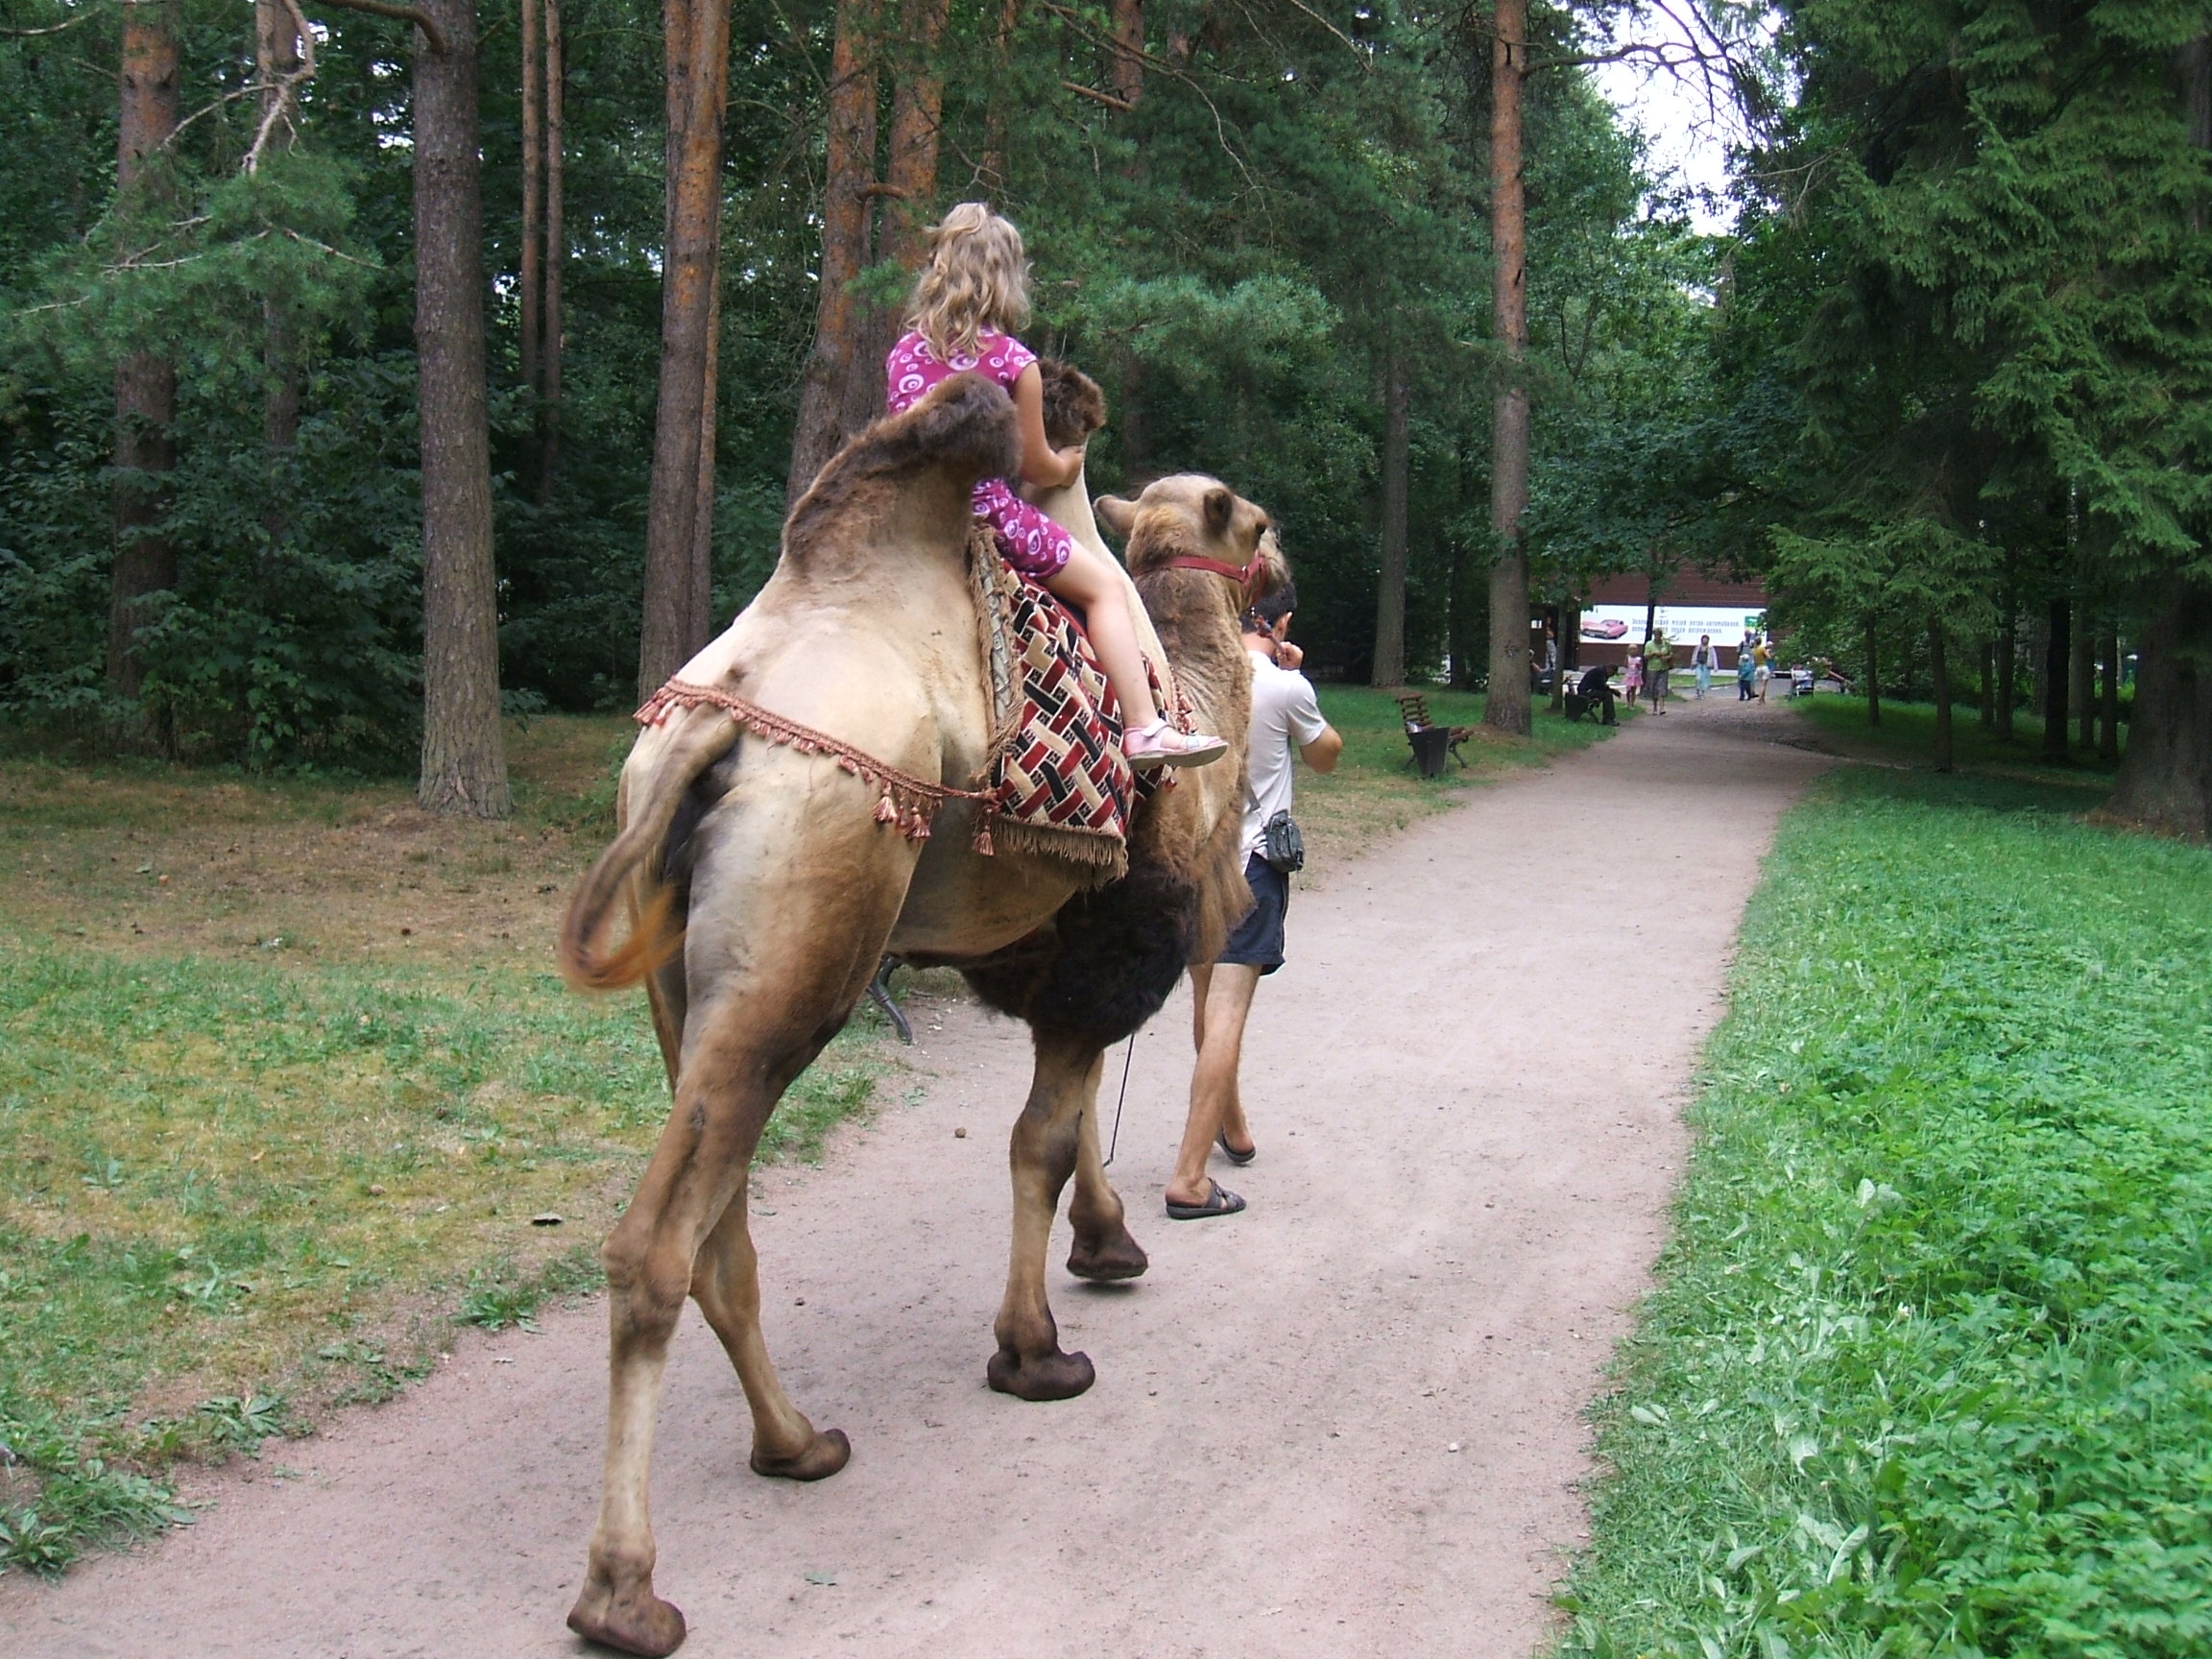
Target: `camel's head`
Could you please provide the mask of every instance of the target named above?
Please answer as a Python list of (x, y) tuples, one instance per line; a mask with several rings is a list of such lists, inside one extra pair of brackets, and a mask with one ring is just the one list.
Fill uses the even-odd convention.
[(1047, 358), (1039, 360), (1043, 399), (1043, 418), (1046, 436), (1053, 448), (1064, 449), (1083, 444), (1107, 422), (1107, 407), (1104, 396), (1096, 381), (1068, 364)]
[(1257, 568), (1243, 603), (1250, 604), (1283, 583), (1288, 572), (1269, 514), (1214, 478), (1200, 474), (1176, 474), (1154, 481), (1133, 501), (1111, 495), (1099, 497), (1094, 504), (1096, 518), (1126, 540), (1126, 563), (1133, 577), (1165, 567), (1175, 558), (1199, 558), (1240, 569)]

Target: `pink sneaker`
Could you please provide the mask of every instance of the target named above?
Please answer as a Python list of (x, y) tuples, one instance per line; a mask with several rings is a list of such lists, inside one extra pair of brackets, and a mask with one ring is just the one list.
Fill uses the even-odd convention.
[(1164, 717), (1158, 717), (1149, 726), (1125, 733), (1123, 742), (1125, 757), (1134, 771), (1143, 772), (1165, 767), (1191, 767), (1207, 765), (1226, 755), (1229, 746), (1223, 738), (1206, 733), (1184, 733), (1173, 729)]

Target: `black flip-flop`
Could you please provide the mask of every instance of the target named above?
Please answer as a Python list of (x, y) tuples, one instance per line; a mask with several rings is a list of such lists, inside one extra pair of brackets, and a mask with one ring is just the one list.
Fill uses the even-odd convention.
[(1195, 1220), (1230, 1215), (1243, 1211), (1247, 1205), (1242, 1197), (1220, 1187), (1218, 1183), (1210, 1180), (1209, 1197), (1202, 1203), (1194, 1205), (1166, 1200), (1166, 1210), (1168, 1218), (1176, 1220)]
[(1233, 1165), (1242, 1166), (1250, 1165), (1257, 1155), (1257, 1145), (1240, 1153), (1228, 1144), (1225, 1130), (1217, 1134), (1217, 1144)]

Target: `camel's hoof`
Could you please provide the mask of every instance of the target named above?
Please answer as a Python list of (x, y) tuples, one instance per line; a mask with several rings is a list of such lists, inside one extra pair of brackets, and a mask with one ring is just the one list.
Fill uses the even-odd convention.
[(750, 1457), (750, 1466), (757, 1475), (805, 1481), (819, 1480), (834, 1475), (845, 1467), (851, 1456), (851, 1443), (842, 1429), (817, 1432), (807, 1448), (794, 1456), (781, 1457), (765, 1455), (757, 1446)]
[(1067, 1262), (1067, 1270), (1075, 1278), (1095, 1283), (1123, 1282), (1141, 1277), (1148, 1268), (1148, 1256), (1123, 1226), (1092, 1240), (1077, 1236)]
[(1094, 1368), (1085, 1354), (1057, 1352), (1026, 1358), (1003, 1347), (994, 1355), (987, 1368), (987, 1379), (992, 1389), (1032, 1402), (1061, 1400), (1078, 1396), (1090, 1388), (1094, 1381)]
[(659, 1659), (675, 1651), (684, 1641), (687, 1630), (683, 1615), (674, 1605), (654, 1596), (648, 1584), (618, 1593), (610, 1586), (596, 1582), (588, 1584), (566, 1620), (569, 1629), (589, 1641), (650, 1659)]

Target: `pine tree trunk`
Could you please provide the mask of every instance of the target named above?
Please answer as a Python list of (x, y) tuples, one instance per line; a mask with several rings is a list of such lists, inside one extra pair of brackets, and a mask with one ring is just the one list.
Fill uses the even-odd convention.
[(429, 810), (486, 818), (504, 817), (511, 807), (501, 726), (496, 596), (490, 476), (484, 316), (477, 39), (474, 0), (422, 0), (445, 39), (439, 52), (417, 31), (413, 119), (419, 391), (423, 525), (424, 727), (419, 799)]
[(1877, 633), (1873, 623), (1870, 619), (1864, 626), (1865, 675), (1867, 708), (1867, 723), (1877, 728), (1881, 723), (1880, 685)]
[(879, 0), (837, 0), (829, 98), (822, 255), (819, 261), (816, 333), (801, 384), (786, 497), (795, 502), (843, 442), (843, 414), (848, 379), (853, 373), (881, 367), (856, 363), (861, 306), (849, 290), (868, 257), (869, 207), (876, 180), (878, 77), (876, 59)]
[[(178, 571), (174, 545), (157, 530), (167, 475), (174, 468), (173, 437), (177, 383), (173, 364), (156, 354), (140, 352), (126, 356), (113, 373), (116, 418), (112, 500), (114, 541), (105, 680), (111, 696), (135, 702), (146, 676), (136, 634), (151, 620), (150, 597), (174, 588)], [(165, 0), (124, 0), (120, 79), (117, 196), (135, 195), (159, 188), (158, 153), (177, 126), (180, 115), (179, 52), (172, 12)], [(129, 744), (150, 737), (141, 715), (132, 714), (123, 736)]]
[[(296, 444), (301, 401), (301, 383), (289, 315), (281, 302), (270, 298), (263, 302), (264, 341), (264, 446), (274, 465)], [(297, 26), (282, 0), (255, 0), (256, 69), (261, 85), (260, 109), (265, 120), (286, 96), (283, 81), (298, 71), (301, 60)], [(281, 502), (285, 483), (273, 475), (271, 498), (263, 518), (273, 543), (282, 540), (285, 524)], [(272, 132), (269, 148), (273, 151), (291, 149), (289, 122)]]
[(1940, 620), (1930, 622), (1928, 634), (1932, 690), (1935, 706), (1933, 759), (1936, 771), (1948, 772), (1954, 769), (1954, 736), (1950, 681), (1947, 660), (1945, 628)]
[(1979, 639), (1979, 659), (1978, 709), (1979, 723), (1985, 731), (1994, 730), (1995, 723), (1994, 675), (1995, 665), (1995, 652), (1991, 639), (1985, 635)]
[[(949, 12), (949, 0), (906, 0), (902, 10), (902, 62), (893, 87), (891, 121), (880, 220), (874, 249), (874, 260), (893, 259), (910, 273), (918, 270), (926, 249), (926, 227), (935, 194), (944, 84), (935, 60)], [(899, 336), (902, 301), (887, 306), (861, 305), (852, 365), (846, 378), (839, 441), (848, 441), (885, 411), (886, 381), (882, 367)]]
[(2138, 669), (2127, 747), (2109, 810), (2162, 831), (2199, 838), (2212, 836), (2212, 589), (2176, 574), (2164, 583), (2138, 639)]
[[(1448, 630), (1452, 686), (1466, 692), (1475, 688), (1486, 640), (1486, 560), (1458, 537), (1454, 537)], [(1464, 441), (1458, 445), (1456, 459), (1458, 517), (1463, 517), (1473, 499), (1476, 483), (1468, 444)]]
[(1406, 667), (1405, 632), (1409, 451), (1407, 385), (1403, 366), (1393, 351), (1385, 367), (1383, 444), (1382, 457), (1381, 565), (1371, 684), (1383, 686), (1403, 685)]
[(996, 79), (988, 98), (984, 150), (978, 179), (990, 200), (1003, 200), (1007, 181), (1008, 112), (1013, 95), (1011, 66), (1013, 39), (1020, 21), (1021, 0), (1001, 0), (995, 42)]
[(2103, 637), (2101, 644), (2104, 666), (2101, 688), (2100, 727), (2096, 751), (2101, 763), (2114, 764), (2119, 759), (2118, 723), (2119, 709), (2120, 644), (2116, 630), (2108, 629)]
[(2070, 707), (2075, 712), (2078, 743), (2085, 750), (2093, 750), (2095, 745), (2094, 630), (2090, 621), (2088, 606), (2078, 606), (2070, 635), (2070, 665), (2069, 685)]
[(544, 26), (545, 190), (543, 280), (538, 416), (540, 445), (538, 491), (541, 503), (551, 498), (558, 462), (563, 364), (563, 280), (565, 250), (565, 42), (560, 0), (542, 0)]
[(1998, 660), (1998, 687), (1996, 703), (1996, 734), (2001, 741), (2011, 742), (2014, 735), (2014, 711), (2017, 695), (2017, 666), (2018, 651), (2017, 631), (2018, 600), (2008, 583), (2001, 598), (2002, 619), (1997, 642)]
[(1553, 637), (1554, 646), (1550, 708), (1554, 712), (1564, 712), (1565, 687), (1573, 653), (1570, 642), (1574, 637), (1572, 630), (1578, 626), (1578, 611), (1569, 602), (1555, 608), (1556, 633)]
[(693, 547), (689, 564), (685, 623), (684, 659), (703, 648), (712, 636), (712, 545), (717, 452), (720, 333), (722, 303), (719, 280), (710, 289)]
[[(2138, 637), (2138, 668), (2125, 757), (2121, 762), (2110, 810), (2167, 832), (2201, 838), (2212, 834), (2212, 589), (2176, 572), (2159, 587)], [(2212, 36), (2200, 36), (2188, 41), (2177, 54), (2185, 124), (2190, 144), (2200, 150), (2212, 148)], [(2192, 228), (2201, 235), (2206, 228), (2201, 209), (2191, 212)]]
[(1526, 279), (1527, 227), (1524, 186), (1522, 93), (1526, 74), (1527, 0), (1495, 0), (1492, 52), (1491, 220), (1494, 266), (1494, 333), (1503, 360), (1493, 413), (1491, 516), (1497, 557), (1491, 572), (1489, 678), (1484, 723), (1494, 729), (1526, 736), (1531, 729), (1528, 667), (1528, 569), (1522, 522), (1528, 499), (1530, 408), (1523, 373), (1527, 348)]
[(1134, 107), (1142, 97), (1143, 89), (1143, 65), (1139, 56), (1143, 50), (1144, 29), (1144, 0), (1112, 0), (1111, 10), (1114, 39), (1122, 50), (1114, 57), (1111, 78), (1117, 94), (1125, 104)]
[(724, 116), (727, 103), (729, 0), (665, 0), (667, 203), (659, 397), (649, 500), (638, 682), (639, 696), (648, 696), (676, 672), (703, 640), (691, 641), (695, 580), (692, 567), (702, 543), (698, 519), (702, 505), (703, 435), (712, 415), (706, 402), (709, 326), (718, 274)]
[(2064, 762), (2069, 757), (2068, 731), (2068, 697), (2071, 659), (2071, 604), (2065, 597), (2050, 600), (2044, 673), (2044, 732), (2040, 754), (2046, 761)]
[(543, 194), (543, 109), (541, 0), (519, 0), (521, 194), (519, 269), (519, 375), (528, 401), (534, 408), (541, 387), (540, 357), (542, 288), (541, 262)]

